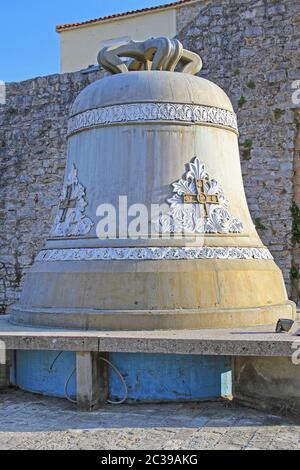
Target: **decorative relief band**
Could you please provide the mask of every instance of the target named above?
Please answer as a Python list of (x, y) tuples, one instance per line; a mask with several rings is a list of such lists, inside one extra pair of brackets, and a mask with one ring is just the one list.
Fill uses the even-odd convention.
[(224, 247), (124, 247), (120, 248), (86, 248), (56, 249), (42, 250), (38, 255), (36, 261), (74, 261), (111, 260), (181, 260), (204, 259), (243, 259), (272, 260), (273, 258), (271, 254), (267, 248)]
[(228, 128), (238, 132), (236, 114), (227, 110), (213, 107), (199, 105), (168, 103), (133, 103), (131, 104), (123, 104), (110, 106), (88, 110), (70, 118), (68, 124), (68, 133), (69, 135), (85, 129), (117, 123), (123, 123), (155, 121), (176, 121), (188, 123), (203, 124), (212, 124)]

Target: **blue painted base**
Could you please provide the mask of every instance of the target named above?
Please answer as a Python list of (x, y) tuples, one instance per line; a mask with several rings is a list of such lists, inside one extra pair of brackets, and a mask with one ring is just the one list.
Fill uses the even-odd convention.
[[(148, 401), (197, 400), (232, 395), (231, 357), (222, 356), (171, 355), (151, 354), (112, 353), (109, 358), (122, 374), (128, 387), (128, 399), (135, 401)], [(44, 351), (17, 351), (14, 375), (16, 385), (25, 390), (52, 396), (63, 397), (65, 384), (76, 365), (75, 353), (69, 352), (64, 352), (58, 356), (58, 352)], [(110, 368), (109, 381), (109, 392), (111, 400), (121, 400), (124, 396), (124, 387), (116, 373)], [(76, 397), (76, 381), (74, 373), (68, 384), (68, 394), (72, 397)]]

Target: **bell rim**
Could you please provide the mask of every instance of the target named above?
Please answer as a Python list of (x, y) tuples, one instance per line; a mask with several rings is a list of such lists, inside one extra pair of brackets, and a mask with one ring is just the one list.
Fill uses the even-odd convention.
[(213, 308), (187, 309), (157, 310), (100, 310), (84, 308), (70, 308), (66, 309), (52, 308), (29, 308), (18, 304), (11, 309), (9, 322), (13, 324), (38, 328), (47, 327), (57, 329), (63, 328), (76, 330), (109, 331), (176, 330), (218, 329), (258, 326), (275, 324), (280, 317), (296, 320), (296, 307), (293, 301), (287, 300), (281, 304), (260, 306), (247, 308)]

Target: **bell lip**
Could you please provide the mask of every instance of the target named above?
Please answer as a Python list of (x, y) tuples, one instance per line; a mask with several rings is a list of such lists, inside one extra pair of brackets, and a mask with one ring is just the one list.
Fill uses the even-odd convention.
[(9, 322), (13, 324), (37, 328), (66, 329), (78, 330), (105, 331), (182, 330), (213, 329), (222, 329), (258, 326), (276, 324), (280, 317), (295, 320), (297, 315), (295, 302), (287, 300), (281, 304), (257, 306), (257, 307), (226, 309), (213, 308), (161, 310), (103, 310), (72, 308), (67, 309), (51, 308), (28, 308), (19, 304), (12, 307), (10, 311)]

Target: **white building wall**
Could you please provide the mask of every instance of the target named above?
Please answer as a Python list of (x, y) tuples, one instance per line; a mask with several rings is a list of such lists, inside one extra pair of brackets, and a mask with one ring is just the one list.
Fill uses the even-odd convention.
[(97, 55), (100, 49), (105, 46), (118, 40), (125, 42), (129, 40), (144, 40), (150, 37), (166, 36), (172, 39), (176, 34), (176, 9), (167, 9), (167, 10), (135, 15), (112, 20), (102, 21), (97, 24), (89, 24), (60, 32), (61, 44), (61, 73), (77, 71), (96, 63)]

